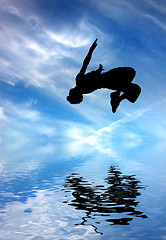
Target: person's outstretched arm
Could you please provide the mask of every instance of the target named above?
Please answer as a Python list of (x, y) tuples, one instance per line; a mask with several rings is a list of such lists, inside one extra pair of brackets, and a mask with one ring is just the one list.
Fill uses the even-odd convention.
[(93, 43), (89, 50), (89, 51), (83, 62), (83, 65), (79, 73), (80, 74), (85, 74), (87, 67), (91, 59), (92, 55), (93, 52), (97, 45), (97, 40), (99, 39), (96, 39)]

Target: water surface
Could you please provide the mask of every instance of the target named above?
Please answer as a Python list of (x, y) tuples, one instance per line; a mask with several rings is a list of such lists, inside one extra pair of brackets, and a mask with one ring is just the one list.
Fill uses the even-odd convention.
[(166, 239), (166, 222), (165, 217), (166, 209), (165, 198), (166, 200), (165, 148), (158, 144), (151, 143), (143, 148), (136, 148), (131, 151), (119, 151), (117, 158), (102, 154), (98, 152), (84, 153), (84, 155), (62, 158), (51, 155), (45, 156), (40, 159), (14, 158), (6, 159), (4, 154), (1, 163), (1, 176), (0, 183), (1, 187), (0, 200), (0, 238), (1, 240), (52, 239), (109, 239), (113, 240), (144, 239)]

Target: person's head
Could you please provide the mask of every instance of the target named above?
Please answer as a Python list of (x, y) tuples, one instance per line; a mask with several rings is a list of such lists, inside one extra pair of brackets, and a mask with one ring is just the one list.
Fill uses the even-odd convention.
[(80, 92), (76, 87), (71, 89), (70, 88), (69, 95), (68, 97), (67, 95), (67, 101), (68, 101), (72, 104), (78, 104), (82, 102), (83, 100), (83, 96), (81, 92), (80, 94)]

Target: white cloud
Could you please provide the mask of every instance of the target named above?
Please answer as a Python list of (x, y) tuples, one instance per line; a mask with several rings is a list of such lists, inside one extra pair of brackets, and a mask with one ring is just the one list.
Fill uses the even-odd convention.
[(158, 4), (154, 1), (149, 0), (139, 1), (121, 0), (117, 1), (111, 0), (102, 0), (104, 1), (96, 0), (92, 0), (87, 3), (96, 8), (109, 18), (116, 19), (116, 21), (130, 21), (131, 19), (134, 15), (138, 17), (145, 17), (149, 19), (154, 23), (165, 30), (166, 30), (166, 22), (163, 14), (165, 14), (166, 12), (166, 5), (164, 1), (163, 1), (159, 4)]
[(163, 118), (166, 113), (163, 112), (163, 116), (154, 115), (154, 111), (155, 111), (157, 107), (160, 113), (162, 107), (165, 102), (165, 98), (163, 100), (151, 105), (147, 106), (146, 108), (142, 108), (112, 123), (106, 127), (102, 127), (93, 134), (86, 138), (86, 142), (97, 149), (101, 152), (112, 156), (116, 156), (117, 152), (115, 149), (120, 145), (123, 149), (133, 148), (139, 146), (145, 142), (150, 141), (166, 141), (166, 130), (165, 132), (166, 127), (164, 121), (163, 123)]
[(20, 9), (19, 9), (11, 3), (9, 2), (11, 1), (6, 0), (8, 1), (2, 0), (1, 1), (1, 9), (6, 12), (10, 14), (13, 14), (14, 15), (22, 18), (22, 13), (21, 15)]
[(95, 26), (89, 23), (86, 18), (81, 19), (83, 20), (79, 20), (77, 25), (72, 27), (72, 28), (68, 26), (69, 27), (64, 27), (60, 30), (62, 31), (55, 32), (46, 30), (46, 32), (50, 38), (59, 43), (67, 47), (76, 48), (87, 46), (91, 46), (89, 45), (97, 38), (104, 39), (108, 37), (108, 36)]
[(36, 132), (42, 135), (44, 135), (48, 137), (53, 137), (57, 135), (58, 131), (56, 127), (57, 126), (49, 126), (45, 123), (46, 124), (42, 123), (44, 124), (41, 123), (40, 125), (35, 127), (36, 128)]
[(38, 149), (38, 153), (41, 154), (52, 154), (56, 152), (58, 150), (56, 145), (50, 143), (43, 146), (40, 146)]
[[(69, 27), (67, 26), (58, 31), (58, 32), (50, 28), (47, 29), (42, 23), (38, 26), (38, 30), (31, 35), (28, 33), (29, 29), (25, 19), (21, 24), (16, 27), (7, 22), (3, 24), (1, 31), (1, 38), (4, 55), (2, 59), (3, 63), (2, 73), (6, 74), (5, 81), (11, 85), (15, 85), (17, 81), (22, 81), (26, 87), (33, 86), (41, 90), (41, 94), (45, 94), (54, 99), (58, 98), (69, 107), (73, 108), (91, 121), (103, 122), (103, 117), (96, 117), (98, 114), (97, 108), (102, 113), (101, 103), (104, 95), (100, 95), (100, 107), (95, 101), (93, 108), (94, 109), (93, 114), (89, 104), (84, 104), (82, 108), (75, 106), (70, 106), (66, 101), (66, 97), (70, 88), (75, 84), (74, 80), (75, 76), (80, 69), (84, 58), (86, 55), (90, 46), (96, 37), (99, 37), (100, 44), (96, 53), (99, 56), (105, 56), (103, 61), (104, 63), (106, 55), (101, 52), (104, 51), (100, 49), (103, 40), (107, 39), (109, 43), (112, 40), (96, 27), (88, 22), (86, 18), (79, 19), (77, 26)], [(28, 112), (24, 112), (24, 118), (33, 118), (37, 117), (37, 113)], [(90, 67), (94, 65), (97, 69), (99, 63), (93, 57), (93, 61), (90, 66)], [(66, 63), (66, 58), (68, 58), (68, 63)], [(109, 58), (107, 55), (107, 59), (109, 62)], [(40, 18), (34, 15), (33, 17)], [(6, 43), (6, 36), (8, 40)], [(89, 99), (93, 98), (91, 95)], [(19, 10), (18, 6), (17, 4), (18, 12)], [(96, 61), (97, 65), (94, 64)], [(18, 109), (17, 112), (19, 114)]]
[(0, 107), (0, 120), (7, 120), (7, 117), (4, 112), (4, 108), (2, 107)]
[[(29, 34), (29, 25), (27, 25), (27, 14), (24, 15), (25, 8), (17, 3), (15, 7), (11, 1), (6, 2), (3, 8), (8, 14), (12, 12), (16, 15), (21, 17), (24, 16), (23, 20), (17, 26), (9, 21), (3, 22), (1, 24), (1, 48), (3, 52), (2, 65), (1, 73), (6, 75), (5, 81), (14, 86), (17, 81), (23, 81), (26, 86), (32, 85), (43, 90), (42, 95), (44, 92), (55, 98), (66, 99), (65, 93), (67, 88), (70, 88), (77, 72), (76, 66), (79, 62), (81, 68), (82, 60), (88, 52), (85, 52), (83, 47), (91, 44), (96, 37), (95, 35), (98, 34), (102, 37), (104, 36), (102, 32), (94, 26), (90, 24), (84, 19), (79, 21), (78, 25), (68, 28), (68, 26), (57, 32), (51, 29), (49, 31), (41, 21), (37, 31), (35, 31), (31, 34)], [(39, 19), (39, 15), (32, 13), (31, 19)], [(66, 57), (73, 63), (69, 64), (66, 64)], [(27, 10), (28, 13), (31, 10)]]
[(166, 20), (164, 23), (163, 19), (161, 20), (160, 20), (156, 17), (154, 17), (154, 16), (147, 13), (143, 13), (145, 14), (143, 16), (151, 20), (158, 26), (164, 30), (166, 30)]
[[(23, 3), (20, 1), (5, 0), (1, 0), (0, 2), (1, 6), (1, 13), (5, 12), (7, 14), (12, 16), (19, 17), (17, 18), (24, 21), (24, 23), (28, 24), (29, 27), (33, 29), (37, 27), (40, 21), (41, 21), (39, 16), (38, 16), (34, 13), (35, 11), (35, 7), (34, 9), (32, 8), (36, 6), (34, 4), (33, 7), (28, 4), (28, 2), (24, 3), (26, 2)], [(32, 5), (32, 2), (31, 3)]]
[(10, 151), (20, 150), (23, 147), (28, 143), (30, 139), (25, 136), (25, 134), (16, 130), (12, 129), (12, 131), (8, 131), (6, 132), (6, 136), (2, 138), (2, 143), (7, 145), (7, 147), (9, 150)]
[(47, 32), (49, 37), (57, 42), (62, 44), (68, 47), (79, 47), (88, 45), (90, 41), (86, 38), (81, 37), (78, 33), (76, 34), (65, 32), (64, 31), (61, 33), (54, 33), (50, 31)]
[(166, 7), (165, 0), (160, 1), (160, 4), (159, 4), (154, 0), (149, 0), (148, 3), (155, 9), (161, 12), (166, 13)]
[(28, 102), (24, 104), (18, 104), (18, 105), (13, 103), (9, 101), (3, 101), (4, 109), (4, 113), (5, 111), (6, 116), (8, 116), (12, 119), (13, 115), (16, 120), (16, 118), (24, 120), (29, 120), (31, 122), (35, 122), (39, 120), (41, 118), (40, 113), (39, 111), (31, 109), (31, 104), (32, 103)]
[[(86, 137), (93, 133), (94, 129), (92, 127), (77, 123), (61, 120), (56, 119), (54, 115), (49, 117), (45, 115), (35, 108), (34, 101), (30, 100), (30, 101), (23, 104), (15, 104), (9, 101), (3, 101), (3, 107), (5, 110), (1, 112), (1, 120), (7, 120), (5, 127), (1, 130), (2, 138), (2, 143), (3, 149), (7, 149), (8, 153), (19, 151), (19, 154), (33, 155), (33, 156), (45, 154), (52, 154), (54, 153), (64, 155), (74, 155), (80, 151), (83, 151), (84, 146), (86, 143)], [(31, 148), (30, 152), (26, 151)]]
[[(116, 157), (117, 153), (116, 148), (120, 144), (123, 149), (130, 149), (139, 146), (145, 141), (154, 140), (164, 140), (166, 135), (165, 130), (165, 124), (160, 117), (152, 114), (156, 108), (160, 111), (165, 101), (163, 98), (163, 101), (147, 107), (138, 110), (120, 119), (113, 122), (107, 126), (96, 130), (98, 125), (89, 126), (85, 124), (76, 123), (67, 121), (62, 121), (45, 116), (38, 111), (34, 110), (32, 105), (32, 101), (23, 105), (10, 103), (9, 101), (4, 102), (4, 108), (5, 110), (1, 115), (8, 119), (8, 123), (2, 131), (3, 135), (2, 136), (3, 146), (7, 146), (12, 151), (25, 148), (31, 148), (31, 154), (52, 154), (58, 151), (61, 155), (65, 152), (69, 155), (84, 153), (84, 149), (86, 149), (86, 153), (95, 149), (96, 149), (100, 152)], [(104, 120), (99, 126), (105, 124)]]

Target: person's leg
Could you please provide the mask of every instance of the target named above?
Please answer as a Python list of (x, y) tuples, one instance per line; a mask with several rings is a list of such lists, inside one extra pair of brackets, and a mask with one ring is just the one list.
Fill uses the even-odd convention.
[(122, 98), (124, 98), (133, 103), (136, 101), (139, 96), (141, 92), (141, 90), (140, 86), (134, 83), (132, 83), (125, 89), (123, 90), (124, 94), (122, 94)]
[(115, 113), (117, 108), (122, 100), (121, 99), (120, 92), (122, 91), (118, 90), (110, 94), (111, 99), (110, 102), (110, 103), (112, 107), (112, 112)]
[(123, 92), (121, 96), (120, 94), (121, 90), (117, 90), (117, 91), (110, 94), (111, 99), (110, 103), (112, 107), (112, 112), (115, 113), (121, 101), (124, 101), (122, 100), (126, 99), (131, 102), (134, 103), (137, 99), (139, 96), (141, 92), (141, 89), (137, 84), (131, 83), (128, 87), (122, 90)]

